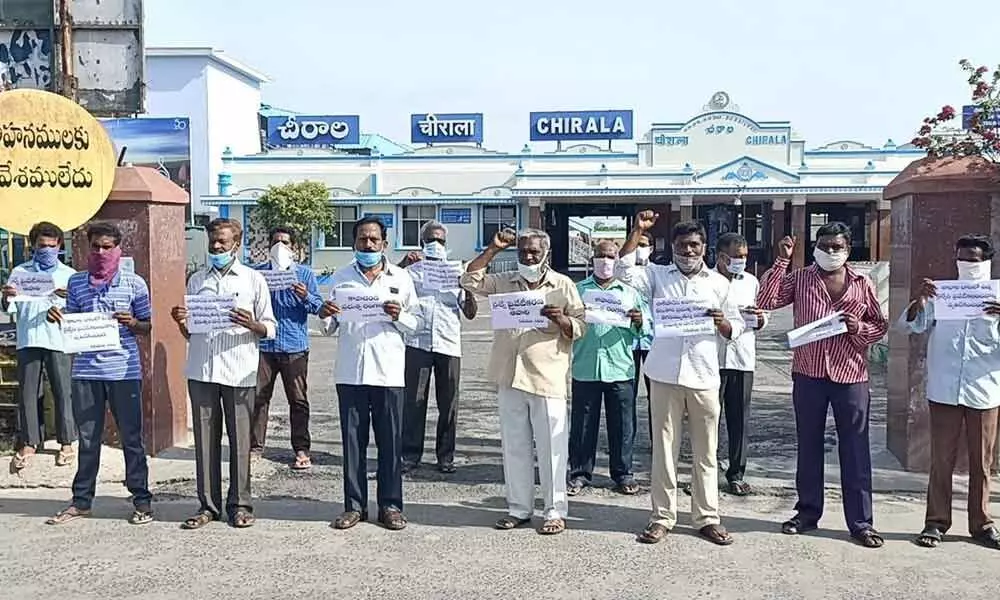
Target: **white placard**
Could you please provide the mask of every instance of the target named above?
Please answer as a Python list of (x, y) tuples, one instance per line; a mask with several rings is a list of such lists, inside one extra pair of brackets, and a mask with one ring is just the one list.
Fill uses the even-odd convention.
[(706, 314), (713, 306), (706, 300), (687, 298), (654, 298), (652, 308), (655, 337), (662, 337), (666, 338), (702, 335), (714, 335), (717, 330), (713, 318)]
[(985, 302), (990, 301), (997, 301), (1000, 296), (1000, 281), (996, 280), (986, 281), (947, 280), (934, 282), (937, 292), (934, 302), (934, 319), (939, 320), (966, 320), (984, 316)]
[(491, 307), (492, 329), (497, 330), (529, 328), (543, 328), (548, 326), (551, 322), (548, 318), (541, 315), (541, 311), (545, 304), (545, 293), (538, 291), (525, 291), (490, 295), (489, 299)]
[(587, 323), (608, 325), (618, 327), (631, 327), (631, 320), (627, 313), (635, 307), (625, 305), (620, 294), (606, 291), (590, 289), (584, 292), (582, 299), (585, 306), (585, 319)]
[(64, 344), (64, 352), (71, 354), (121, 349), (121, 343), (119, 325), (111, 313), (69, 313), (63, 315), (61, 327)]
[(10, 300), (14, 302), (22, 302), (46, 300), (52, 296), (56, 288), (52, 273), (19, 271), (13, 271), (10, 276), (7, 283), (16, 289), (17, 295)]
[(269, 290), (273, 292), (288, 289), (298, 282), (296, 271), (290, 269), (288, 270), (265, 270), (259, 271), (266, 281)]
[(415, 264), (422, 273), (424, 289), (431, 291), (454, 290), (459, 288), (459, 278), (464, 270), (461, 261), (445, 261), (425, 260)]
[(368, 322), (391, 321), (390, 317), (385, 313), (383, 306), (386, 300), (380, 292), (362, 288), (339, 288), (334, 290), (334, 297), (333, 302), (339, 307), (341, 312), (337, 317), (338, 322)]
[(842, 319), (843, 311), (838, 311), (830, 315), (787, 332), (788, 346), (792, 349), (842, 334), (848, 330)]
[(185, 305), (188, 311), (187, 326), (188, 332), (194, 334), (201, 334), (232, 329), (237, 326), (231, 320), (230, 313), (235, 307), (235, 297), (210, 294), (185, 295)]

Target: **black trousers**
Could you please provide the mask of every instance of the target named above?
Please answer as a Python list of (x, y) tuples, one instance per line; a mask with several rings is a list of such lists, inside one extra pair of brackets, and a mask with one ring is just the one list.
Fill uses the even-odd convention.
[(416, 464), (420, 462), (423, 454), (427, 412), (431, 375), (434, 379), (438, 417), (435, 444), (438, 465), (451, 465), (454, 461), (457, 421), (457, 397), (461, 368), (461, 358), (407, 347), (405, 357), (405, 382), (406, 388), (403, 415), (402, 449), (404, 461)]
[(572, 385), (571, 421), (569, 444), (569, 480), (584, 479), (588, 482), (592, 482), (599, 436), (601, 408), (603, 403), (605, 412), (609, 450), (610, 473), (613, 480), (620, 485), (633, 479), (632, 472), (635, 405), (632, 380), (616, 382), (582, 381), (574, 379)]
[(742, 481), (745, 475), (748, 456), (748, 446), (750, 407), (754, 373), (750, 371), (744, 371), (721, 369), (720, 374), (721, 381), (720, 396), (723, 405), (728, 436), (728, 467), (726, 473), (727, 482)]
[(405, 388), (336, 384), (342, 437), (344, 469), (344, 491), (345, 511), (356, 511), (367, 515), (368, 504), (367, 451), (369, 440), (369, 427), (373, 428), (378, 455), (377, 482), (377, 502), (380, 511), (391, 509), (403, 510), (401, 448), (402, 414)]

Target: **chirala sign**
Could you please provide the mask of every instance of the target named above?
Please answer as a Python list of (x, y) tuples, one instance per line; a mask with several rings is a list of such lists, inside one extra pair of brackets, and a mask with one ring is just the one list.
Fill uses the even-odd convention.
[(631, 110), (607, 110), (605, 111), (564, 111), (534, 112), (530, 113), (530, 140), (535, 141), (571, 141), (633, 139), (633, 114)]

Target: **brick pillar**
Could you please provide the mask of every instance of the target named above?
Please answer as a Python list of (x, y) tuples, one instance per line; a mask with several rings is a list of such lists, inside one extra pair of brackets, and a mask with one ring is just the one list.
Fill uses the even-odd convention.
[(880, 200), (877, 206), (877, 224), (876, 228), (877, 250), (877, 254), (873, 259), (882, 262), (889, 261), (891, 254), (891, 205), (888, 201)]
[(798, 195), (792, 198), (791, 217), (791, 235), (796, 238), (796, 243), (793, 254), (792, 268), (801, 268), (805, 266), (805, 255), (808, 238), (806, 227), (806, 195)]

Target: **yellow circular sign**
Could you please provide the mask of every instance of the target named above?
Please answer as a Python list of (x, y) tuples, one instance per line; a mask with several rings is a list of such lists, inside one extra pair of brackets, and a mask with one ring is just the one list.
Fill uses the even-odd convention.
[(0, 228), (25, 235), (36, 222), (49, 221), (68, 231), (82, 225), (94, 216), (109, 196), (114, 182), (116, 162), (114, 146), (100, 122), (75, 102), (53, 93), (37, 90), (14, 90), (0, 92)]

